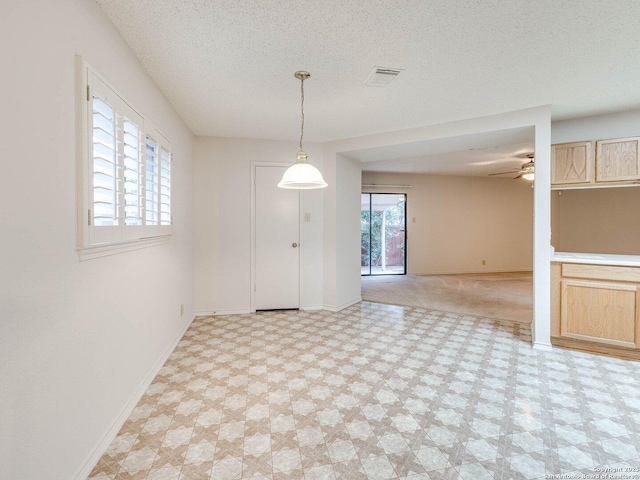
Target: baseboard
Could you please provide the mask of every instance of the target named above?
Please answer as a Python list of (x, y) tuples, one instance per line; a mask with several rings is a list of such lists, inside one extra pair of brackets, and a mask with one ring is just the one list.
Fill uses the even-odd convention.
[(327, 310), (333, 312), (337, 312), (349, 307), (357, 303), (363, 302), (362, 301), (362, 297), (356, 297), (358, 298), (348, 301), (336, 306), (330, 305), (323, 305), (322, 309)]
[[(196, 316), (213, 316), (236, 315), (243, 315), (253, 313), (249, 310), (243, 309), (241, 310), (226, 310), (204, 311), (200, 311), (196, 312)], [(324, 308), (323, 305), (308, 305), (300, 308), (300, 310), (305, 311), (312, 311), (321, 310)]]
[[(233, 309), (228, 310), (202, 311), (196, 312), (195, 316), (215, 316), (238, 315), (243, 315), (253, 313), (248, 309), (243, 309), (239, 310)], [(300, 308), (300, 310), (307, 311), (311, 311), (320, 310), (324, 309), (323, 305), (308, 305)]]
[(137, 389), (131, 400), (125, 405), (103, 437), (90, 454), (82, 466), (72, 478), (76, 480), (85, 480), (89, 475), (104, 453), (116, 436), (122, 426), (131, 414), (133, 410), (147, 389), (190, 326), (195, 317), (188, 321), (171, 343), (164, 351), (159, 359)]
[(307, 311), (314, 311), (321, 310), (323, 309), (323, 305), (308, 305), (300, 308), (300, 310)]
[(444, 275), (470, 275), (493, 274), (499, 274), (503, 273), (516, 274), (529, 274), (533, 273), (533, 270), (485, 270), (470, 271), (464, 272), (441, 272), (419, 273), (408, 272), (407, 275), (410, 276), (421, 276)]
[(215, 316), (234, 315), (238, 315), (249, 314), (252, 312), (248, 309), (239, 309), (241, 310), (233, 309), (227, 310), (203, 311), (199, 311), (194, 314), (197, 316)]
[(218, 316), (229, 315), (243, 315), (252, 313), (250, 309), (230, 309), (228, 310), (219, 310), (215, 311), (212, 315)]
[(552, 351), (553, 349), (551, 343), (545, 342), (533, 342), (533, 348), (537, 350), (544, 351)]
[(631, 360), (640, 361), (640, 350), (632, 348), (622, 347), (583, 340), (574, 339), (563, 337), (552, 337), (551, 342), (554, 347), (564, 348), (596, 354), (609, 356)]

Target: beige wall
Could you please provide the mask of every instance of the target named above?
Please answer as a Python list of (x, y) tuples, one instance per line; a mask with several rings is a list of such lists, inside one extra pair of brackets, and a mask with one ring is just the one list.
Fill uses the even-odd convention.
[(569, 252), (640, 255), (640, 188), (617, 188), (574, 190), (565, 190), (561, 192), (552, 192), (552, 210), (554, 214), (552, 218), (552, 243), (557, 251)]
[(401, 193), (407, 193), (408, 273), (413, 275), (521, 271), (531, 271), (533, 262), (533, 190), (530, 183), (522, 180), (402, 174), (381, 174), (362, 172), (363, 184), (393, 184), (412, 185), (407, 189), (369, 188), (362, 191)]

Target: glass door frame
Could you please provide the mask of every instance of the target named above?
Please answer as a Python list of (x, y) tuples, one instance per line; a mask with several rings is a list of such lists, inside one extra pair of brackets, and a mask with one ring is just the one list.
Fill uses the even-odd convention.
[[(373, 192), (361, 192), (361, 199), (363, 195), (369, 195), (369, 273), (362, 273), (362, 264), (361, 267), (361, 276), (373, 276), (396, 275), (407, 275), (407, 250), (408, 245), (407, 238), (408, 240), (407, 229), (407, 203), (408, 197), (406, 193)], [(372, 195), (387, 195), (404, 196), (404, 241), (403, 264), (403, 273), (379, 273), (373, 274), (372, 271), (371, 259), (372, 243), (371, 241), (372, 237)], [(362, 234), (361, 236), (361, 245), (362, 243)], [(382, 253), (386, 255), (386, 251)]]

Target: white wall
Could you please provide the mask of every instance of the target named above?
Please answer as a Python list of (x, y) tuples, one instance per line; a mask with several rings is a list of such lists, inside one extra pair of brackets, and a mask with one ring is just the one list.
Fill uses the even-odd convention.
[[(249, 312), (251, 307), (251, 162), (294, 163), (298, 146), (296, 142), (224, 138), (197, 137), (195, 142), (194, 193), (195, 223), (195, 307), (197, 312), (222, 314), (236, 312)], [(303, 276), (303, 308), (322, 308), (322, 190), (303, 191), (303, 210), (311, 215), (311, 221), (303, 223), (303, 256), (302, 260)], [(322, 171), (322, 150), (319, 145), (310, 143), (304, 145), (310, 162)]]
[(625, 137), (630, 136), (638, 136), (640, 133), (640, 110), (633, 110), (629, 111), (611, 114), (586, 117), (576, 119), (553, 122), (551, 126), (551, 144), (588, 140), (596, 140)]
[[(1, 125), (0, 160), (2, 164), (0, 278), (0, 473), (2, 479), (39, 480), (69, 480), (87, 472), (98, 457), (121, 417), (163, 355), (193, 318), (192, 135), (148, 77), (119, 34), (93, 0), (26, 0), (0, 3), (0, 55), (3, 65), (0, 77)], [(83, 56), (170, 139), (174, 152), (173, 175), (174, 229), (169, 244), (81, 262), (74, 250), (76, 245), (75, 62), (76, 53)], [(185, 315), (180, 317), (180, 303), (185, 304)]]
[(376, 173), (362, 172), (363, 184), (411, 185), (412, 188), (399, 189), (369, 188), (362, 191), (373, 192), (407, 193), (407, 231), (408, 235), (407, 270), (410, 275), (525, 271), (531, 271), (533, 263), (533, 190), (530, 182), (522, 180), (469, 177)]
[(324, 167), (323, 174), (328, 186), (323, 192), (324, 197), (323, 248), (323, 308), (333, 311), (341, 310), (361, 300), (360, 275), (360, 198), (361, 170), (359, 162), (345, 157), (334, 151), (330, 145), (324, 150)]
[[(360, 285), (360, 276), (361, 272), (360, 261), (361, 239), (360, 229), (361, 213), (360, 201), (361, 173), (360, 162), (338, 155), (336, 169), (336, 215), (337, 225), (335, 241), (336, 251), (336, 297), (335, 304), (329, 305), (329, 308), (341, 309), (361, 300)], [(358, 225), (356, 230), (352, 225)]]

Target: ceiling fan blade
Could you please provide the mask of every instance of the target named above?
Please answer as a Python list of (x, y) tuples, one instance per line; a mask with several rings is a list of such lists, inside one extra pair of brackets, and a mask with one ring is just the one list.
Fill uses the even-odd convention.
[(524, 171), (523, 173), (521, 173), (515, 177), (513, 178), (516, 179), (521, 178), (525, 173)]
[(519, 171), (517, 170), (511, 170), (513, 171), (504, 172), (489, 174), (488, 176), (500, 175), (516, 173)]

